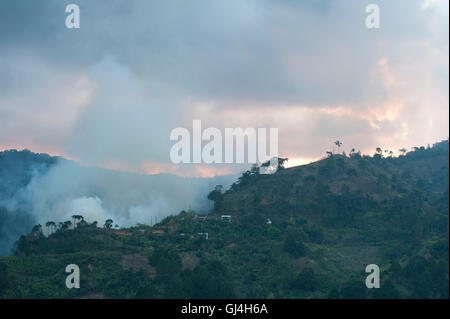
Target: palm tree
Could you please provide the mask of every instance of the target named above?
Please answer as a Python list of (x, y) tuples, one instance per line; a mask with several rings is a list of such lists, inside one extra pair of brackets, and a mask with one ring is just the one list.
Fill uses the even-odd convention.
[(341, 143), (338, 139), (337, 141), (336, 139), (335, 144), (336, 145), (338, 146), (338, 151), (340, 154), (340, 148), (342, 145), (342, 141)]

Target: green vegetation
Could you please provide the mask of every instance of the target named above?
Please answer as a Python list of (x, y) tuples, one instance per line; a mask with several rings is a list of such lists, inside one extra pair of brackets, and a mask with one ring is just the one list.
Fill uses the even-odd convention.
[[(0, 257), (0, 297), (25, 298), (72, 298), (79, 297), (146, 298), (448, 298), (449, 287), (448, 206), (448, 140), (427, 148), (418, 148), (397, 158), (379, 148), (374, 156), (363, 156), (353, 150), (349, 156), (329, 153), (327, 158), (309, 165), (284, 169), (281, 161), (281, 169), (272, 175), (259, 175), (257, 166), (246, 172), (227, 191), (217, 186), (207, 197), (215, 203), (213, 212), (205, 219), (197, 218), (195, 212), (184, 212), (167, 218), (152, 227), (144, 225), (118, 230), (113, 228), (114, 222), (109, 219), (102, 228), (86, 222), (81, 215), (73, 215), (73, 222), (45, 224), (47, 237), (39, 224), (16, 242), (14, 256)], [(81, 289), (65, 288), (65, 266), (72, 263), (81, 266)], [(366, 289), (364, 282), (366, 277), (365, 266), (376, 263), (381, 269), (381, 289)], [(221, 214), (232, 215), (232, 222), (221, 221)]]

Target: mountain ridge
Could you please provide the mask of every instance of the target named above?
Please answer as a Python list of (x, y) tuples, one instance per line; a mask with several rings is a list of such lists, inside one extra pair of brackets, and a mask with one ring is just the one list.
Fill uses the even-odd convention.
[[(416, 298), (448, 298), (448, 139), (429, 148), (419, 148), (397, 158), (383, 156), (378, 151), (374, 156), (350, 155), (334, 155), (309, 165), (285, 169), (282, 164), (274, 175), (259, 175), (257, 166), (246, 172), (228, 189), (218, 186), (207, 195), (215, 203), (212, 211), (207, 217), (195, 211), (182, 211), (176, 215), (169, 216), (154, 225), (140, 225), (118, 229), (82, 222), (73, 228), (57, 228), (47, 237), (43, 226), (17, 241), (14, 256), (0, 258), (0, 264), (10, 276), (6, 279), (0, 296), (25, 298), (36, 297), (73, 298), (99, 296), (107, 298)], [(71, 290), (64, 287), (64, 267), (69, 263), (78, 264), (84, 277), (81, 290)], [(364, 283), (366, 276), (365, 267), (370, 264), (378, 264), (381, 274), (381, 289), (367, 289)], [(231, 215), (231, 220), (223, 219), (221, 215)]]

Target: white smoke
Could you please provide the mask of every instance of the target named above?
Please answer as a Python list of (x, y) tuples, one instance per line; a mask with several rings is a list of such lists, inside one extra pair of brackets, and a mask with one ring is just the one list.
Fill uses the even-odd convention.
[(107, 219), (114, 217), (109, 215), (107, 211), (102, 207), (102, 200), (96, 196), (94, 197), (82, 197), (74, 199), (70, 202), (70, 207), (65, 211), (65, 215), (60, 219), (66, 220), (70, 220), (70, 216), (80, 214), (82, 211), (83, 217), (87, 220), (91, 220), (98, 221), (101, 225)]
[(87, 222), (97, 222), (100, 227), (107, 219), (111, 219), (121, 227), (133, 226), (139, 223), (150, 224), (156, 220), (160, 221), (166, 216), (178, 213), (183, 210), (191, 209), (202, 212), (208, 212), (213, 205), (206, 197), (209, 191), (219, 184), (228, 187), (235, 179), (235, 175), (219, 176), (212, 178), (186, 178), (168, 174), (152, 175), (145, 175), (121, 172), (97, 168), (87, 168), (66, 160), (61, 160), (44, 173), (36, 172), (30, 183), (15, 196), (7, 205), (8, 209), (15, 210), (20, 209), (29, 211), (39, 224), (44, 225), (47, 221), (62, 222), (70, 220), (72, 215), (82, 215)]

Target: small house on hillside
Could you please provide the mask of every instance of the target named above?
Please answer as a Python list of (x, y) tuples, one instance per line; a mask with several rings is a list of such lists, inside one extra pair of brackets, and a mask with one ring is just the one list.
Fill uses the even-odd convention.
[(204, 214), (195, 214), (195, 217), (193, 217), (197, 220), (201, 220), (202, 221), (207, 219), (208, 215)]
[(232, 218), (232, 216), (230, 215), (221, 215), (221, 220), (224, 222), (231, 222)]
[(205, 238), (205, 240), (208, 240), (209, 236), (208, 237), (208, 233), (198, 233), (198, 235), (206, 237)]
[(133, 234), (129, 232), (119, 231), (117, 231), (114, 233), (120, 236), (130, 236)]

